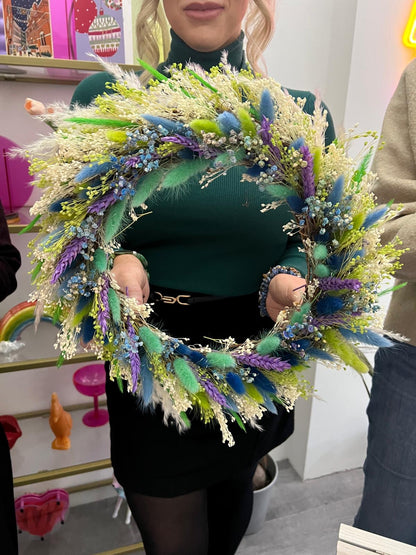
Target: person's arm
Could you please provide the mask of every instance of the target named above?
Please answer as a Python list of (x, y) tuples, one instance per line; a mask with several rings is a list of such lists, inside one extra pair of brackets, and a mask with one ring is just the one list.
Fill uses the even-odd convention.
[(114, 91), (107, 88), (106, 84), (112, 82), (114, 84), (115, 80), (113, 76), (106, 72), (98, 72), (91, 75), (82, 80), (77, 86), (71, 100), (71, 106), (77, 105), (84, 106), (88, 106), (95, 98), (97, 96), (104, 93), (112, 94)]
[[(112, 271), (112, 275), (123, 292), (128, 295), (137, 299), (140, 303), (147, 302), (150, 293), (148, 277), (146, 270), (136, 256), (129, 254), (120, 254), (115, 256)], [(71, 100), (71, 106), (78, 105), (87, 106), (93, 101), (96, 96), (105, 92), (112, 94), (112, 90), (107, 89), (106, 84), (110, 82), (114, 82), (114, 77), (108, 73), (104, 72), (100, 72), (91, 75), (82, 81), (76, 88)]]
[[(285, 308), (301, 301), (306, 283), (305, 278), (287, 273), (279, 273), (270, 280), (265, 305), (267, 312), (271, 319), (275, 321), (280, 311)], [(306, 264), (305, 255), (299, 251), (299, 247), (303, 247), (301, 241), (296, 238), (290, 238), (288, 242), (288, 247), (284, 255), (279, 262), (279, 265), (299, 271), (302, 277), (306, 275)], [(332, 117), (326, 105), (322, 103), (323, 108), (327, 113), (327, 119), (328, 125), (325, 135), (325, 145), (327, 146), (334, 141), (336, 135)], [(316, 97), (309, 92), (306, 97), (306, 102), (304, 108), (305, 112), (312, 114), (315, 108)], [(300, 91), (291, 91), (293, 96), (303, 96)]]
[(0, 202), (0, 301), (4, 300), (9, 295), (14, 292), (17, 286), (16, 278), (15, 275), (21, 264), (21, 258), (19, 252), (11, 243), (8, 227), (3, 208)]
[(149, 282), (147, 273), (143, 265), (134, 254), (121, 254), (116, 256), (115, 255), (112, 271), (112, 275), (123, 292), (130, 297), (137, 299), (141, 303), (147, 302), (150, 292)]
[(416, 62), (414, 61), (404, 71), (396, 90), (387, 108), (383, 124), (381, 137), (382, 145), (374, 157), (373, 170), (377, 173), (378, 177), (374, 190), (379, 203), (383, 204), (394, 200), (394, 205), (398, 204), (404, 206), (398, 216), (385, 224), (382, 240), (387, 243), (397, 236), (402, 242), (402, 246), (408, 250), (401, 256), (402, 269), (397, 271), (394, 275), (401, 280), (416, 281), (416, 165), (415, 161), (416, 149)]

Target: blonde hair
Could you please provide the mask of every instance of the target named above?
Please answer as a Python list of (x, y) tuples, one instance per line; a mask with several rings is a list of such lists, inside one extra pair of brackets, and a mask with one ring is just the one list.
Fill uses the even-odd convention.
[[(170, 46), (169, 26), (160, 0), (143, 0), (142, 6), (138, 14), (136, 22), (136, 35), (138, 54), (140, 58), (155, 67), (167, 58)], [(244, 29), (247, 40), (246, 52), (249, 63), (256, 72), (267, 73), (262, 56), (273, 35), (275, 26), (275, 0), (250, 0), (249, 6), (245, 20)], [(260, 63), (262, 65), (265, 71), (261, 71)]]

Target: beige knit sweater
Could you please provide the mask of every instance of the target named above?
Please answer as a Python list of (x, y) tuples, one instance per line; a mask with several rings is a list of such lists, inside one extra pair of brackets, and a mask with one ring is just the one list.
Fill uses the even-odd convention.
[(413, 60), (405, 69), (395, 92), (387, 108), (382, 129), (381, 139), (386, 145), (375, 154), (373, 169), (379, 177), (374, 190), (380, 203), (386, 203), (393, 199), (395, 204), (402, 204), (403, 208), (396, 218), (386, 224), (382, 241), (388, 241), (397, 236), (401, 239), (404, 248), (410, 249), (401, 257), (403, 268), (396, 273), (397, 282), (408, 282), (408, 285), (393, 293), (384, 325), (386, 330), (393, 331), (409, 338), (411, 344), (416, 345), (416, 60)]

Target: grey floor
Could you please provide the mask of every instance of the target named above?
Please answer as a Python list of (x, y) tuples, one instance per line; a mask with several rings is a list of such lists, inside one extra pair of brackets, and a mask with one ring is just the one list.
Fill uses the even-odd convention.
[[(340, 523), (351, 524), (359, 503), (363, 481), (362, 470), (358, 469), (334, 474), (312, 480), (302, 481), (288, 462), (284, 461), (279, 463), (279, 474), (265, 524), (260, 532), (244, 538), (237, 555), (335, 555), (339, 527)], [(24, 532), (19, 535), (19, 555), (91, 555), (138, 542), (139, 536), (134, 524), (124, 524), (125, 507), (123, 503), (118, 519), (111, 519), (115, 503), (115, 497), (107, 500), (71, 508), (64, 526), (58, 525), (43, 541)]]

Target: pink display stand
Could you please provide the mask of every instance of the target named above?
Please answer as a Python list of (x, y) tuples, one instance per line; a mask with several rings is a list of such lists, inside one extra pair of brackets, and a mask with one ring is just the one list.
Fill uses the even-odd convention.
[(15, 509), (17, 525), (20, 531), (26, 531), (33, 535), (40, 536), (43, 541), (45, 534), (49, 533), (57, 523), (63, 524), (67, 512), (69, 507), (69, 496), (67, 491), (62, 489), (54, 489), (48, 491), (43, 494), (26, 494), (20, 497), (15, 500)]
[(98, 397), (105, 393), (105, 384), (106, 378), (104, 366), (105, 365), (98, 363), (87, 365), (82, 367), (75, 372), (73, 376), (73, 382), (75, 387), (81, 394), (93, 397), (94, 401), (94, 409), (86, 413), (83, 417), (83, 422), (86, 426), (93, 427), (101, 426), (107, 423), (109, 419), (108, 412), (106, 409), (98, 409)]
[(11, 158), (9, 154), (11, 149), (20, 147), (16, 143), (4, 137), (0, 136), (0, 198), (6, 213), (17, 212), (21, 207), (25, 206), (32, 192), (33, 188), (31, 184), (32, 178), (28, 171), (29, 165), (27, 161), (18, 157)]
[(75, 7), (73, 0), (54, 0), (50, 2), (50, 12), (52, 31), (53, 49), (55, 58), (68, 59), (76, 59), (75, 29), (74, 22)]
[(5, 55), (6, 53), (6, 48), (5, 35), (4, 24), (3, 9), (2, 2), (0, 2), (0, 55)]

